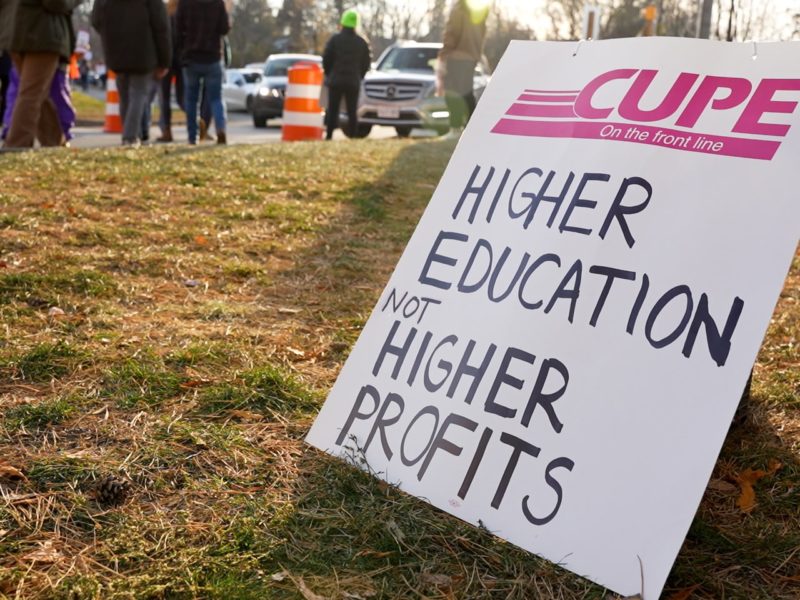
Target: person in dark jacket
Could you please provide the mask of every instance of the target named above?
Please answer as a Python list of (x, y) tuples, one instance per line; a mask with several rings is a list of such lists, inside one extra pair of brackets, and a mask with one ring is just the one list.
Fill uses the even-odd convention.
[(327, 132), (326, 139), (330, 140), (334, 131), (338, 125), (341, 100), (343, 95), (347, 104), (349, 133), (354, 136), (358, 129), (357, 108), (361, 81), (370, 68), (371, 58), (369, 46), (365, 40), (356, 33), (359, 19), (358, 13), (352, 9), (344, 12), (341, 18), (341, 30), (330, 38), (325, 48), (323, 56), (323, 66), (329, 90), (329, 96), (327, 114)]
[(185, 106), (189, 143), (193, 145), (197, 143), (198, 132), (197, 113), (201, 84), (207, 89), (208, 97), (215, 123), (217, 135), (217, 143), (223, 144), (227, 143), (225, 109), (222, 97), (223, 63), (223, 38), (230, 30), (229, 18), (223, 0), (179, 0), (176, 16), (176, 22), (178, 45), (181, 50), (181, 61), (184, 70)]
[(17, 4), (10, 31), (9, 48), (13, 62), (20, 78), (18, 93), (5, 146), (13, 148), (31, 148), (37, 138), (43, 146), (58, 146), (63, 142), (63, 136), (55, 109), (48, 97), (53, 78), (61, 62), (69, 62), (75, 42), (71, 19), (72, 10), (80, 4), (81, 0), (21, 0)]
[(162, 0), (95, 0), (91, 18), (92, 25), (101, 36), (107, 67), (116, 73), (120, 100), (120, 111), (123, 125), (122, 140), (123, 145), (138, 145), (141, 140), (142, 119), (154, 78), (159, 79), (165, 75), (171, 62), (171, 42), (166, 8)]

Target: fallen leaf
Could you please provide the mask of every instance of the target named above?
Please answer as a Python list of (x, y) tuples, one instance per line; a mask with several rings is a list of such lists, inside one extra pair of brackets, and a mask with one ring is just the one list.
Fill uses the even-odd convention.
[(690, 587), (677, 591), (668, 597), (666, 600), (688, 600), (695, 591), (701, 587), (699, 583)]
[(303, 596), (307, 600), (330, 600), (324, 596), (319, 595), (310, 590), (302, 578), (298, 578), (297, 580), (293, 580), (298, 589)]
[(54, 318), (65, 315), (65, 311), (62, 309), (58, 307), (51, 307), (48, 311), (48, 316), (52, 318)]
[(196, 235), (194, 238), (195, 243), (201, 246), (205, 246), (209, 243), (207, 238), (203, 235)]
[(4, 464), (0, 464), (0, 479), (19, 479), (26, 480), (26, 478), (22, 472), (18, 469), (8, 464), (2, 463)]
[(404, 533), (393, 519), (389, 519), (386, 523), (387, 528), (392, 535), (398, 543), (401, 543), (405, 536)]
[(714, 479), (709, 482), (708, 488), (713, 490), (725, 493), (732, 493), (738, 490), (737, 486), (727, 481), (720, 479)]
[(196, 380), (190, 380), (183, 382), (179, 385), (180, 388), (187, 389), (197, 388), (210, 383), (210, 381), (205, 379), (200, 379)]
[(366, 550), (362, 550), (357, 553), (354, 557), (365, 557), (367, 556), (377, 558), (384, 558), (392, 555), (395, 553), (392, 551), (382, 551)]
[(231, 410), (229, 414), (233, 417), (241, 419), (247, 421), (259, 421), (263, 420), (264, 416), (250, 411), (242, 410)]
[(271, 575), (271, 579), (276, 582), (281, 582), (285, 580), (288, 574), (284, 571), (280, 571), (282, 572), (275, 573)]
[(288, 352), (296, 356), (301, 357), (305, 357), (305, 353), (301, 350), (290, 347), (287, 346), (286, 349)]
[(62, 554), (54, 547), (52, 541), (45, 541), (40, 548), (26, 555), (24, 558), (32, 562), (46, 563), (51, 564), (57, 562), (62, 558)]
[(452, 582), (452, 578), (450, 576), (442, 574), (422, 573), (419, 578), (421, 583), (428, 584), (438, 587), (447, 587), (451, 586)]
[(756, 496), (753, 486), (756, 482), (764, 477), (772, 475), (782, 466), (780, 462), (773, 459), (769, 461), (768, 470), (753, 469), (747, 468), (736, 476), (736, 481), (739, 485), (741, 492), (736, 504), (742, 512), (749, 513), (755, 508), (756, 502)]
[(83, 449), (77, 451), (64, 454), (64, 457), (70, 459), (79, 459), (87, 457), (92, 455), (92, 451), (88, 449)]
[(6, 530), (0, 530), (0, 538), (4, 537), (10, 531)]
[(6, 268), (8, 267), (8, 263), (5, 261), (0, 261), (0, 268)]

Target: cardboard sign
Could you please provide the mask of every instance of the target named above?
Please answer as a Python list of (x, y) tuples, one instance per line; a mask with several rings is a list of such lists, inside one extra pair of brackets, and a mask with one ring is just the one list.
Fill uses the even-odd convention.
[(425, 213), (306, 441), (337, 456), (358, 450), (384, 479), (444, 510), (622, 594), (657, 599), (694, 516), (761, 343), (796, 247), (800, 228), (800, 203), (794, 177), (800, 162), (800, 44), (719, 44), (698, 40), (652, 38), (575, 43), (514, 42), (502, 60)]

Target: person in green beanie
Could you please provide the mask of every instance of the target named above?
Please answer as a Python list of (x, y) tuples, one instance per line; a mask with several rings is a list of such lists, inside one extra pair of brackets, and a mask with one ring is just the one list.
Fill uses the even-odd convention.
[(365, 40), (355, 32), (359, 21), (358, 13), (351, 9), (342, 14), (340, 31), (331, 37), (326, 45), (323, 55), (323, 66), (329, 91), (329, 98), (327, 110), (327, 134), (326, 139), (330, 140), (334, 131), (338, 125), (341, 100), (343, 96), (347, 104), (349, 133), (354, 136), (358, 129), (357, 110), (361, 81), (370, 68), (371, 56), (369, 46)]

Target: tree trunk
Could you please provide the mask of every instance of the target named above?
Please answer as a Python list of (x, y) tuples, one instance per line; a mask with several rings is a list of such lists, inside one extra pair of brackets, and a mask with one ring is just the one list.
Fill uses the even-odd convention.
[(703, 39), (710, 39), (711, 21), (713, 6), (713, 0), (699, 0), (701, 4), (698, 25), (698, 30), (697, 37)]

